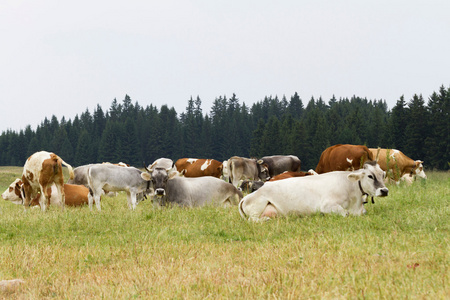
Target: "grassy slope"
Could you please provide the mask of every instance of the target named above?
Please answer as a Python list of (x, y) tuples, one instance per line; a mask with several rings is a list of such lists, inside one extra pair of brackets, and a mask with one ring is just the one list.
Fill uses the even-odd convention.
[[(390, 197), (376, 200), (376, 205), (367, 205), (367, 216), (344, 218), (332, 215), (281, 218), (261, 224), (254, 224), (241, 220), (236, 207), (226, 209), (210, 207), (198, 209), (154, 209), (148, 201), (141, 203), (134, 212), (128, 210), (125, 195), (104, 199), (101, 212), (90, 212), (88, 208), (68, 208), (63, 212), (53, 206), (46, 214), (34, 209), (25, 214), (22, 207), (3, 201), (0, 205), (0, 279), (23, 278), (27, 283), (14, 294), (0, 294), (1, 297), (13, 297), (26, 299), (47, 298), (84, 299), (88, 297), (112, 299), (160, 297), (167, 298), (302, 298), (422, 298), (437, 299), (450, 297), (448, 282), (449, 273), (450, 173), (430, 173), (428, 181), (418, 181), (412, 187), (390, 186)], [(2, 193), (20, 172), (21, 168), (0, 168), (0, 186)]]

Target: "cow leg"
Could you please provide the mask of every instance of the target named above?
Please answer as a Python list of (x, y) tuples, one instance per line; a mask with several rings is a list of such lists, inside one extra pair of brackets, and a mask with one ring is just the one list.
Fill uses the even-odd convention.
[(242, 212), (250, 218), (250, 220), (258, 222), (267, 220), (270, 218), (267, 216), (263, 216), (263, 215), (265, 211), (269, 204), (273, 207), (267, 199), (260, 197), (253, 197), (255, 198), (250, 198), (246, 199), (246, 201), (240, 204), (241, 206)]
[(136, 207), (136, 193), (132, 192), (127, 192), (127, 196), (128, 204), (129, 209), (133, 209), (133, 211)]
[(326, 203), (321, 207), (320, 212), (325, 213), (332, 213), (339, 214), (345, 217), (348, 216), (349, 213), (340, 205), (338, 204), (334, 204)]
[(102, 189), (98, 190), (91, 190), (92, 192), (92, 196), (90, 197), (88, 197), (88, 199), (90, 210), (92, 210), (92, 202), (95, 202), (97, 209), (99, 212), (101, 209), (101, 205), (100, 200), (102, 192)]
[(31, 186), (29, 185), (28, 181), (23, 178), (22, 181), (24, 182), (23, 185), (24, 192), (25, 196), (23, 200), (23, 203), (25, 210), (28, 210), (29, 207), (31, 202), (31, 198), (33, 190)]
[(101, 193), (97, 193), (96, 195), (95, 193), (94, 200), (98, 211), (101, 211), (101, 203), (100, 201)]
[(92, 211), (93, 204), (94, 200), (93, 195), (91, 193), (91, 189), (88, 194), (88, 201), (89, 209)]
[(136, 207), (136, 195), (135, 193), (127, 192), (127, 196), (128, 206), (129, 209), (135, 209)]
[(40, 195), (39, 202), (40, 207), (43, 212), (46, 211), (47, 203), (48, 202), (49, 204), (50, 200), (50, 197), (47, 197), (48, 191), (47, 193), (47, 188), (40, 186), (41, 191)]
[[(59, 197), (60, 197), (61, 201), (61, 210), (64, 211), (65, 205), (65, 196), (64, 185), (64, 181), (61, 175), (58, 179), (57, 189)], [(62, 170), (61, 171), (62, 173)]]

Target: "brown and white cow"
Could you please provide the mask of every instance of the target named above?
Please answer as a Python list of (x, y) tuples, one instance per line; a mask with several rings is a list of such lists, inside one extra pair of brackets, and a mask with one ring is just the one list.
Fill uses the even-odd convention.
[(400, 151), (395, 149), (369, 148), (373, 155), (382, 169), (386, 172), (388, 177), (398, 183), (400, 182), (400, 179), (404, 179), (408, 183), (412, 182), (414, 176), (418, 176), (422, 178), (426, 179), (427, 177), (423, 169), (423, 161), (419, 160), (415, 161), (404, 154)]
[[(70, 206), (79, 206), (88, 204), (88, 200), (90, 196), (88, 188), (82, 185), (64, 184), (65, 201), (65, 205)], [(23, 204), (23, 200), (22, 191), (23, 182), (18, 178), (10, 185), (2, 195), (2, 198), (11, 202), (15, 204)], [(60, 206), (62, 205), (61, 200), (58, 195), (57, 189), (55, 184), (52, 184), (50, 193), (51, 195), (50, 200), (50, 204)], [(39, 205), (40, 192), (38, 193), (35, 198), (30, 201), (30, 206), (35, 206)]]
[(306, 172), (300, 171), (298, 172), (286, 171), (273, 177), (270, 177), (272, 178), (268, 181), (274, 181), (281, 180), (294, 177), (301, 177), (305, 176), (314, 175), (314, 174), (310, 172)]
[(329, 147), (322, 152), (320, 159), (315, 171), (319, 174), (325, 173), (333, 171), (348, 171), (357, 170), (361, 168), (366, 161), (372, 161), (373, 157), (372, 153), (366, 146), (362, 145), (338, 144), (333, 146)]
[(62, 160), (60, 157), (53, 153), (44, 151), (40, 151), (35, 153), (29, 157), (25, 163), (22, 175), (23, 191), (25, 196), (23, 204), (26, 210), (29, 206), (31, 201), (40, 193), (39, 202), (42, 211), (46, 211), (46, 206), (50, 204), (51, 192), (52, 183), (56, 185), (58, 196), (61, 200), (61, 207), (64, 208), (65, 201), (64, 184), (64, 179), (62, 169), (62, 165), (65, 165), (69, 170), (70, 178), (73, 178), (74, 174), (71, 166)]
[(218, 178), (222, 177), (222, 171), (223, 167), (221, 162), (213, 159), (207, 159), (185, 158), (181, 158), (176, 161), (175, 166), (178, 172), (186, 177), (195, 177), (210, 176)]
[(266, 156), (261, 158), (264, 164), (266, 164), (268, 168), (269, 174), (271, 178), (286, 171), (296, 172), (300, 171), (301, 164), (301, 160), (297, 156), (291, 155), (275, 155), (273, 156)]
[(236, 187), (238, 187), (241, 180), (256, 180), (265, 181), (270, 178), (267, 164), (265, 164), (262, 160), (258, 160), (253, 158), (248, 158), (233, 156), (228, 160), (228, 164), (229, 177), (232, 184)]

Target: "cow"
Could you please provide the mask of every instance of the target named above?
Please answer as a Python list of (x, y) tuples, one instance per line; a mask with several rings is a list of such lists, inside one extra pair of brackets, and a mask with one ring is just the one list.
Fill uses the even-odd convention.
[(388, 195), (388, 190), (384, 183), (385, 172), (372, 160), (364, 164), (363, 168), (355, 171), (340, 171), (330, 172), (316, 176), (297, 177), (271, 182), (267, 182), (257, 191), (244, 197), (239, 204), (239, 211), (242, 218), (254, 221), (262, 221), (280, 215), (295, 214), (306, 215), (318, 212), (339, 214), (343, 216), (350, 214), (357, 216), (367, 213), (363, 205), (368, 195), (383, 197)]
[(156, 160), (153, 163), (147, 167), (147, 169), (163, 168), (166, 169), (174, 167), (174, 163), (172, 159), (166, 158), (160, 158)]
[(264, 164), (266, 164), (268, 168), (270, 178), (286, 171), (291, 171), (296, 172), (300, 171), (301, 164), (301, 160), (297, 156), (291, 155), (283, 156), (285, 155), (275, 155), (273, 156), (266, 156), (261, 158)]
[[(88, 169), (95, 164), (87, 164), (89, 165), (84, 165), (77, 167), (73, 169), (74, 174), (74, 178), (67, 181), (68, 184), (84, 185), (84, 186), (88, 187), (87, 174)], [(109, 165), (113, 165), (123, 167), (130, 167), (130, 165), (120, 162), (117, 164), (113, 164), (108, 162), (104, 162), (100, 164)]]
[(22, 176), (24, 199), (23, 204), (26, 210), (29, 206), (32, 199), (40, 192), (39, 203), (42, 211), (45, 211), (47, 206), (50, 205), (51, 189), (51, 185), (55, 183), (58, 196), (61, 200), (61, 208), (64, 209), (65, 199), (64, 186), (64, 178), (62, 170), (62, 165), (65, 165), (69, 170), (69, 174), (70, 178), (73, 178), (74, 174), (71, 166), (65, 162), (57, 155), (53, 153), (44, 151), (40, 151), (35, 153), (29, 157), (25, 163)]
[(218, 178), (222, 177), (222, 171), (223, 167), (221, 162), (213, 159), (207, 159), (185, 158), (180, 158), (175, 163), (175, 167), (179, 173), (186, 177), (193, 177), (210, 176)]
[[(65, 201), (65, 205), (70, 206), (76, 206), (87, 205), (89, 200), (88, 199), (90, 196), (89, 190), (86, 186), (80, 185), (64, 184)], [(2, 199), (10, 201), (15, 204), (23, 204), (23, 198), (22, 191), (23, 183), (18, 177), (6, 190), (2, 195)], [(50, 204), (60, 206), (62, 205), (61, 199), (59, 198), (56, 185), (52, 183), (50, 194)], [(39, 205), (39, 201), (40, 193), (30, 202), (30, 206), (35, 206)]]
[(88, 187), (87, 174), (88, 169), (95, 164), (87, 164), (89, 165), (84, 165), (77, 167), (73, 169), (74, 175), (74, 177), (69, 179), (67, 182), (69, 184), (83, 185), (87, 187)]
[(372, 153), (366, 146), (362, 145), (338, 144), (333, 146), (329, 147), (323, 151), (321, 155), (315, 171), (319, 174), (334, 171), (348, 171), (360, 169), (366, 161), (372, 161), (373, 157)]
[(382, 169), (387, 172), (389, 178), (393, 180), (398, 184), (400, 181), (400, 179), (404, 179), (407, 183), (411, 183), (413, 176), (417, 176), (426, 179), (427, 177), (423, 169), (423, 161), (419, 160), (415, 161), (404, 154), (400, 151), (395, 149), (369, 148), (373, 155)]
[(252, 180), (256, 180), (265, 181), (270, 178), (267, 164), (265, 164), (262, 160), (258, 160), (253, 158), (248, 158), (233, 156), (228, 161), (228, 168), (230, 180), (232, 184), (236, 187), (238, 187), (240, 182), (245, 179)]
[(136, 194), (142, 193), (147, 194), (150, 190), (150, 181), (147, 180), (142, 176), (143, 172), (136, 168), (132, 167), (126, 167), (126, 168), (114, 165), (106, 164), (96, 164), (98, 165), (93, 165), (88, 169), (87, 176), (90, 192), (93, 197), (89, 204), (90, 210), (92, 208), (94, 200), (98, 210), (101, 210), (100, 198), (104, 190), (113, 191), (125, 191), (127, 195), (128, 205), (129, 208), (135, 210), (137, 203)]
[(298, 172), (288, 171), (283, 172), (283, 173), (276, 175), (269, 180), (270, 181), (274, 181), (281, 180), (294, 177), (302, 177), (307, 176), (314, 175), (314, 174), (310, 172), (306, 172), (300, 171)]
[(225, 159), (222, 163), (223, 168), (222, 169), (222, 176), (220, 178), (225, 181), (228, 182), (230, 182), (228, 167), (228, 161), (226, 160)]
[(155, 206), (164, 206), (174, 204), (185, 207), (195, 207), (207, 205), (237, 205), (244, 195), (235, 187), (229, 183), (215, 177), (210, 176), (196, 177), (184, 177), (178, 176), (178, 172), (174, 170), (159, 168), (151, 170), (148, 170), (148, 173), (143, 173), (147, 180), (151, 180), (155, 193), (153, 199)]
[(264, 182), (262, 181), (249, 180), (245, 180), (241, 183), (240, 188), (240, 190), (245, 193), (251, 193), (257, 190), (264, 185)]

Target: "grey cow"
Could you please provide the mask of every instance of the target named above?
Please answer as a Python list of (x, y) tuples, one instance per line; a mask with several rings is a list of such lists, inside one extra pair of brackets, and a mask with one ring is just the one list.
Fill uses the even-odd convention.
[(217, 178), (210, 176), (188, 178), (178, 176), (178, 172), (174, 170), (157, 168), (145, 173), (146, 178), (151, 180), (155, 193), (154, 202), (162, 206), (169, 204), (177, 204), (181, 206), (194, 207), (210, 204), (221, 205), (237, 205), (244, 195), (232, 185)]
[[(125, 191), (127, 195), (128, 205), (130, 209), (135, 209), (137, 202), (136, 195), (140, 193), (144, 193), (146, 194), (150, 192), (150, 182), (145, 174), (149, 174), (132, 167), (124, 167), (108, 164), (100, 164), (91, 166), (88, 171), (88, 182), (96, 205), (98, 210), (101, 210), (100, 197), (103, 193), (103, 189), (110, 191)], [(92, 199), (89, 204), (89, 205), (92, 210)]]
[(276, 175), (280, 174), (286, 171), (300, 172), (301, 160), (297, 156), (291, 155), (274, 155), (272, 156), (266, 156), (261, 158), (264, 164), (266, 164), (268, 168), (269, 175), (271, 178)]

